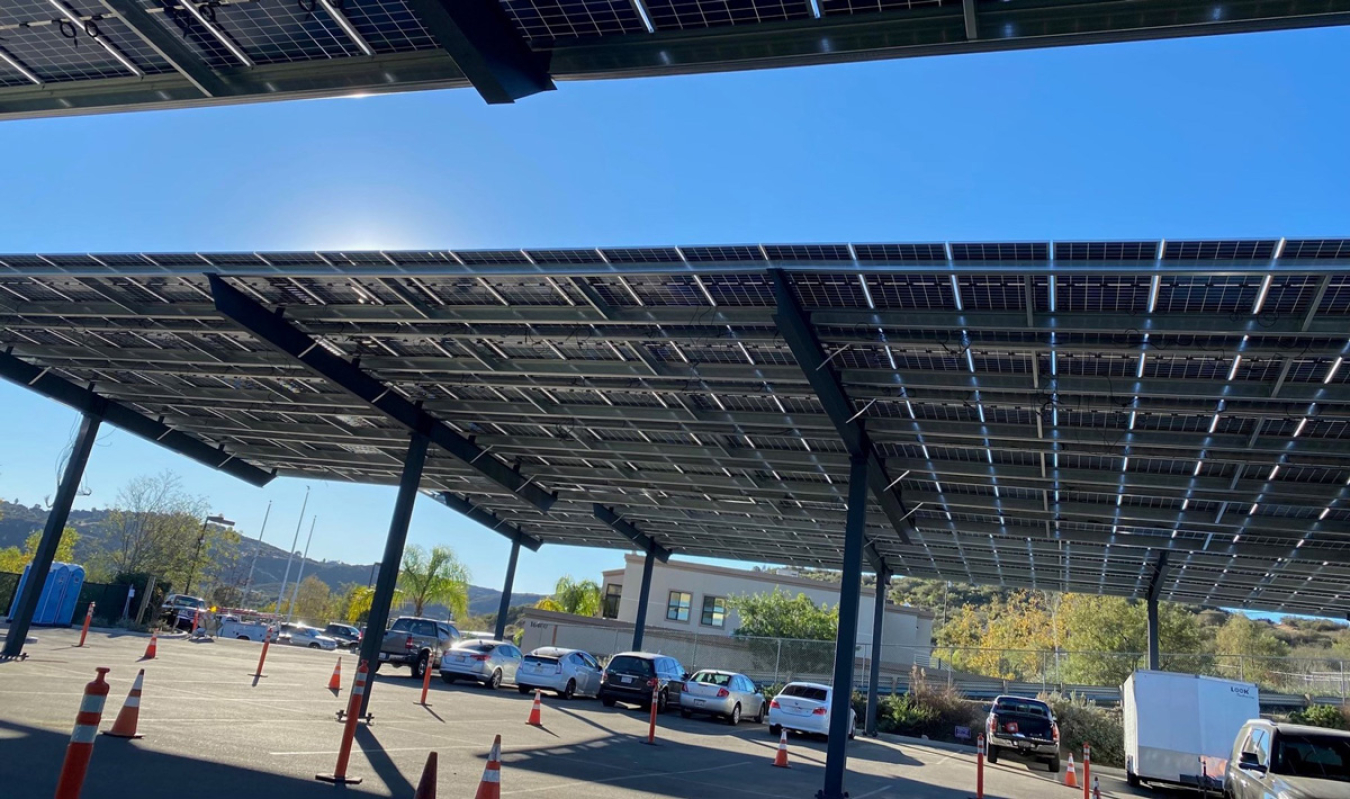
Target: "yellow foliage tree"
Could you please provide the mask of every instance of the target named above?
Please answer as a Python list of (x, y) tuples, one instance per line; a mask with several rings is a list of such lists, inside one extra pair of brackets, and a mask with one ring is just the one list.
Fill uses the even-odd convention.
[[(17, 547), (0, 548), (0, 572), (20, 573), (34, 559), (42, 534), (39, 530), (31, 534), (26, 540), (22, 551)], [(73, 550), (81, 537), (73, 528), (67, 527), (63, 533), (54, 558), (54, 562), (68, 563), (74, 560)]]

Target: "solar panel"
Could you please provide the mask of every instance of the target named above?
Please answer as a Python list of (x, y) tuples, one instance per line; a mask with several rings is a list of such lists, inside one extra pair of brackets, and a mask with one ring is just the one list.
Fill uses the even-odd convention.
[(950, 245), (953, 262), (995, 262), (1047, 260), (1050, 246), (1046, 243), (1029, 243), (954, 243)]
[(764, 250), (770, 260), (779, 261), (823, 262), (836, 261), (851, 262), (852, 258), (847, 245), (764, 245)]
[(699, 29), (729, 25), (743, 25), (777, 21), (810, 19), (813, 15), (807, 0), (646, 0), (646, 6), (650, 20), (657, 31)]
[(875, 13), (893, 11), (906, 11), (916, 9), (925, 9), (955, 6), (960, 7), (960, 0), (820, 0), (819, 5), (823, 16)]
[(859, 262), (946, 262), (945, 246), (936, 242), (935, 244), (854, 244), (854, 250)]
[(1056, 261), (1080, 261), (1099, 262), (1122, 261), (1151, 261), (1156, 258), (1158, 250), (1158, 242), (1142, 241), (1132, 242), (1056, 242), (1054, 252)]
[(716, 246), (708, 247), (696, 246), (679, 248), (686, 260), (692, 263), (713, 262), (764, 261), (764, 255), (757, 245), (736, 245), (734, 246)]
[(498, 265), (527, 264), (530, 262), (520, 250), (494, 250), (462, 251), (458, 250), (453, 253), (466, 265)]
[(1281, 259), (1314, 259), (1312, 260), (1350, 258), (1350, 240), (1344, 239), (1296, 239), (1287, 241), (1281, 255)]
[(1273, 258), (1278, 241), (1274, 240), (1181, 241), (1168, 240), (1165, 245), (1163, 261), (1245, 260), (1266, 260)]
[(102, 20), (80, 28), (65, 18), (55, 19), (58, 15), (50, 5), (46, 5), (46, 19), (40, 24), (9, 28), (0, 33), (0, 45), (8, 55), (46, 82), (60, 82), (107, 78), (134, 78), (134, 73), (98, 42), (93, 34), (106, 35), (109, 42), (126, 45), (123, 55), (140, 69), (151, 74), (168, 71), (170, 67), (158, 56), (146, 48), (117, 20)]
[(359, 56), (361, 51), (354, 41), (344, 33), (336, 21), (319, 5), (309, 12), (298, 3), (287, 0), (253, 0), (246, 3), (219, 7), (215, 13), (215, 23), (257, 63), (264, 64)]
[(647, 29), (635, 9), (632, 0), (500, 0), (503, 7), (523, 36), (533, 41), (545, 41), (573, 39), (625, 34), (645, 33)]
[(543, 264), (591, 264), (600, 263), (601, 259), (596, 250), (572, 249), (574, 250), (530, 250), (526, 253), (533, 262)]
[(357, 31), (377, 53), (396, 53), (438, 49), (439, 45), (402, 0), (346, 0), (338, 5)]

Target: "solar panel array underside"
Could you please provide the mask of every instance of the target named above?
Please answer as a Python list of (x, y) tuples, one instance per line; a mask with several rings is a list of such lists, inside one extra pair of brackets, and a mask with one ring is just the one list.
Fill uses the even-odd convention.
[(805, 315), (913, 526), (905, 542), (872, 496), (867, 537), (897, 573), (986, 583), (1140, 596), (1158, 551), (1172, 553), (1163, 595), (1175, 600), (1280, 611), (1341, 612), (1350, 570), (1350, 246), (1330, 240), (735, 245), (546, 250), (0, 255), (0, 346), (21, 359), (133, 408), (255, 466), (293, 475), (385, 484), (396, 482), (408, 433), (380, 413), (238, 327), (215, 310), (205, 275), (216, 274), (265, 308), (274, 308), (326, 350), (349, 359), (559, 499), (547, 514), (435, 446), (422, 487), (455, 494), (548, 543), (624, 547), (629, 542), (595, 519), (592, 503), (604, 504), (677, 553), (829, 567), (840, 563), (849, 454), (778, 325), (774, 281), (781, 274)]

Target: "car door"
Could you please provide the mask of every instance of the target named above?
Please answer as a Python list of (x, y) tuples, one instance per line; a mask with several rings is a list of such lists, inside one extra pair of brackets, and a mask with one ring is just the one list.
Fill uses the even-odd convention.
[[(1239, 752), (1239, 761), (1234, 772), (1234, 784), (1232, 791), (1234, 799), (1265, 799), (1266, 793), (1263, 785), (1268, 774), (1268, 762), (1269, 743), (1267, 730), (1261, 727), (1252, 727)], [(1242, 764), (1244, 760), (1255, 760), (1256, 767)], [(1263, 745), (1265, 754), (1263, 760)]]
[(598, 696), (603, 669), (595, 658), (588, 653), (582, 652), (580, 654), (585, 664), (588, 675), (589, 684), (587, 690), (590, 696)]
[(749, 678), (743, 675), (735, 675), (732, 680), (742, 707), (742, 716), (753, 719), (759, 712), (761, 698), (756, 694), (756, 690)]
[(498, 648), (503, 660), (502, 666), (504, 676), (513, 683), (516, 683), (518, 669), (522, 658), (520, 651), (510, 644), (502, 644)]

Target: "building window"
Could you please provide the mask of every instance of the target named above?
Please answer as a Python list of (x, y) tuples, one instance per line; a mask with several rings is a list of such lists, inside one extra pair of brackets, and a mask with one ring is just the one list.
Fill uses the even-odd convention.
[(722, 628), (725, 624), (726, 610), (724, 597), (705, 596), (703, 602), (701, 625)]
[(669, 595), (667, 619), (675, 621), (685, 622), (689, 621), (692, 602), (692, 595), (687, 592), (671, 591)]
[(616, 584), (607, 584), (602, 603), (602, 618), (611, 619), (617, 619), (619, 615), (622, 587)]

